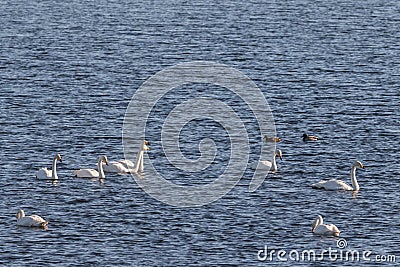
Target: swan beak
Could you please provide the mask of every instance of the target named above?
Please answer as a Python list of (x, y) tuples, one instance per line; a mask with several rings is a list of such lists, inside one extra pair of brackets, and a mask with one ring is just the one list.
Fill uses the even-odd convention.
[(146, 145), (149, 145), (151, 143), (148, 141), (144, 141), (145, 146)]
[(107, 166), (109, 165), (108, 160), (105, 161), (105, 162)]
[(280, 160), (282, 160), (282, 155), (279, 155)]

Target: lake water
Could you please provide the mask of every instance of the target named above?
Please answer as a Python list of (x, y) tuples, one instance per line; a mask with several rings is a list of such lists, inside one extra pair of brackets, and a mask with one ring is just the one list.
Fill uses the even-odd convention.
[[(2, 1), (0, 7), (0, 155), (2, 166), (0, 173), (1, 201), (0, 266), (209, 266), (214, 265), (237, 266), (390, 266), (396, 263), (377, 263), (377, 256), (395, 255), (400, 262), (400, 228), (399, 201), (400, 167), (398, 163), (400, 132), (400, 31), (400, 3), (396, 1), (269, 1), (239, 1), (215, 3), (210, 1), (74, 1)], [(103, 182), (72, 177), (72, 170), (82, 167), (94, 167), (99, 154), (106, 154), (111, 161), (123, 158), (122, 125), (129, 102), (136, 91), (148, 78), (167, 67), (196, 60), (214, 61), (235, 68), (254, 81), (266, 97), (274, 116), (277, 134), (284, 140), (276, 145), (283, 153), (283, 160), (278, 162), (279, 172), (270, 175), (254, 193), (247, 191), (253, 172), (248, 168), (239, 183), (224, 197), (210, 204), (194, 208), (178, 208), (167, 205), (146, 194), (131, 176), (109, 174)], [(217, 122), (205, 121), (189, 123), (181, 132), (182, 153), (192, 160), (200, 156), (198, 145), (202, 138), (218, 139), (216, 160), (210, 167), (193, 176), (170, 166), (162, 151), (160, 130), (148, 133), (152, 150), (147, 153), (151, 162), (175, 183), (187, 185), (212, 181), (215, 173), (227, 166), (230, 143), (226, 133)], [(286, 262), (274, 258), (260, 261), (257, 255), (266, 246), (271, 249), (290, 251), (337, 249), (338, 238), (321, 238), (311, 234), (311, 226), (318, 213), (328, 222), (337, 225), (350, 250), (371, 251), (371, 263), (365, 260), (360, 263), (330, 260)], [(246, 121), (249, 135), (255, 137), (258, 132), (245, 108), (228, 90), (212, 89), (196, 85), (165, 96), (176, 101), (194, 96), (215, 97), (234, 106)], [(357, 177), (361, 188), (357, 195), (347, 192), (327, 192), (313, 189), (309, 186), (321, 179), (336, 178), (350, 182), (349, 175), (352, 162), (357, 159), (364, 163), (366, 171), (358, 170)], [(16, 227), (16, 213), (20, 207), (28, 214), (38, 214), (50, 221), (47, 231)], [(56, 153), (62, 153), (63, 163), (58, 164), (58, 182), (35, 180), (35, 174), (40, 167), (51, 167), (51, 160)], [(171, 110), (175, 102), (161, 100), (157, 108), (161, 118)], [(304, 132), (320, 136), (320, 142), (303, 143), (301, 137)], [(155, 113), (152, 122), (156, 130), (163, 125)], [(252, 161), (261, 141), (253, 139)]]

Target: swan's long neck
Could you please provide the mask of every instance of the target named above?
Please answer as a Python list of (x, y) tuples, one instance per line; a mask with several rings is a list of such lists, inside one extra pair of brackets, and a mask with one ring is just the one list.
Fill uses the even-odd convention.
[(137, 156), (133, 169), (134, 172), (143, 171), (143, 152), (144, 154), (143, 150), (140, 150), (137, 155)]
[(354, 191), (358, 191), (359, 189), (359, 185), (356, 178), (356, 171), (357, 167), (355, 166), (353, 166), (351, 172), (351, 180), (353, 188)]
[(21, 219), (21, 218), (25, 217), (25, 214), (23, 210), (19, 210), (17, 215), (17, 219)]
[(318, 215), (318, 224), (316, 225), (322, 225), (323, 223), (323, 219), (321, 215)]
[(144, 151), (142, 151), (140, 155), (140, 160), (139, 171), (142, 172), (144, 171), (144, 158), (143, 160), (144, 156)]
[(99, 178), (104, 179), (105, 177), (103, 169), (102, 159), (99, 159), (98, 164)]
[(314, 222), (312, 226), (312, 232), (314, 232), (314, 231), (317, 226), (319, 222), (319, 218), (317, 217)]
[(274, 153), (272, 162), (271, 171), (277, 171), (276, 155), (276, 153)]
[(314, 233), (314, 229), (319, 225), (323, 224), (323, 220), (322, 216), (318, 215), (314, 222), (313, 227), (312, 225), (312, 230)]
[(52, 179), (58, 179), (58, 177), (56, 169), (57, 156), (53, 159), (52, 170)]

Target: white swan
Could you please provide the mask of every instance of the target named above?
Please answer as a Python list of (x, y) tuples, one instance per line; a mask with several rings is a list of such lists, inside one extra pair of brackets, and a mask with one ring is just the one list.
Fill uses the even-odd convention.
[(321, 215), (318, 215), (312, 226), (312, 231), (314, 234), (321, 235), (335, 236), (339, 236), (340, 232), (338, 228), (333, 224), (323, 224), (323, 219)]
[(25, 216), (24, 210), (20, 209), (17, 214), (17, 224), (18, 226), (35, 227), (41, 227), (45, 228), (49, 222), (40, 217), (41, 216), (35, 215)]
[(99, 155), (98, 164), (97, 162), (98, 170), (99, 171), (97, 171), (93, 169), (83, 169), (75, 170), (73, 173), (74, 176), (81, 178), (97, 178), (104, 179), (105, 177), (103, 169), (102, 161), (103, 163), (104, 161), (107, 166), (108, 164), (108, 160), (106, 156), (104, 155), (100, 156)]
[(363, 165), (360, 161), (355, 161), (352, 166), (351, 173), (351, 178), (352, 186), (349, 185), (343, 181), (339, 180), (333, 179), (326, 181), (321, 180), (320, 182), (313, 184), (312, 185), (313, 188), (329, 190), (339, 190), (354, 191), (358, 191), (359, 189), (359, 185), (356, 178), (356, 169), (358, 168), (365, 169)]
[(122, 173), (143, 172), (144, 168), (143, 163), (143, 158), (144, 152), (150, 150), (150, 148), (146, 145), (150, 145), (148, 141), (144, 140), (141, 144), (135, 163), (129, 160), (123, 159), (125, 160), (115, 161), (109, 162), (109, 166), (103, 165), (103, 168), (105, 172), (119, 173)]
[(276, 160), (276, 156), (280, 156), (279, 157), (282, 161), (282, 154), (281, 150), (277, 149), (276, 149), (273, 155), (273, 159), (271, 163), (271, 161), (263, 160), (258, 162), (258, 165), (257, 163), (253, 164), (252, 168), (255, 169), (270, 171), (272, 171), (274, 172), (278, 170)]
[(36, 178), (43, 179), (58, 179), (58, 176), (56, 170), (56, 162), (58, 161), (62, 162), (62, 159), (60, 154), (58, 154), (53, 158), (52, 170), (48, 170), (47, 168), (40, 168), (36, 175)]

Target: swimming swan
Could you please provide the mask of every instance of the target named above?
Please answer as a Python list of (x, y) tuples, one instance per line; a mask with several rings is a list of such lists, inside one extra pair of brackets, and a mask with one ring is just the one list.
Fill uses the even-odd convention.
[(304, 142), (309, 141), (317, 141), (319, 138), (316, 136), (311, 135), (307, 135), (305, 132), (302, 137)]
[(276, 149), (273, 156), (273, 161), (271, 162), (272, 161), (263, 160), (258, 162), (258, 165), (257, 163), (253, 164), (252, 168), (254, 169), (265, 170), (273, 171), (274, 172), (278, 170), (276, 160), (276, 156), (280, 156), (279, 157), (282, 161), (282, 154), (281, 150), (277, 149)]
[(333, 224), (323, 224), (323, 219), (321, 215), (318, 215), (316, 219), (313, 224), (312, 228), (312, 232), (315, 234), (320, 235), (335, 236), (339, 236), (340, 232), (338, 228)]
[(104, 155), (100, 156), (99, 155), (98, 164), (97, 162), (98, 170), (99, 171), (97, 171), (93, 169), (83, 169), (75, 170), (73, 173), (74, 176), (81, 178), (97, 178), (104, 179), (105, 177), (103, 169), (102, 161), (103, 163), (104, 161), (107, 166), (108, 164), (108, 160), (106, 156)]
[(40, 168), (36, 175), (36, 178), (43, 179), (58, 179), (58, 176), (56, 170), (56, 162), (58, 161), (62, 162), (62, 159), (60, 154), (58, 154), (53, 158), (52, 170), (48, 170), (47, 168)]
[(359, 189), (359, 185), (357, 181), (355, 173), (357, 168), (365, 169), (363, 165), (360, 161), (355, 161), (352, 166), (351, 173), (351, 178), (352, 186), (351, 186), (344, 182), (340, 180), (333, 179), (326, 181), (321, 180), (321, 181), (317, 183), (312, 185), (313, 188), (329, 190), (339, 190), (354, 191), (358, 191)]
[(17, 224), (18, 226), (35, 227), (41, 227), (45, 228), (49, 222), (40, 217), (41, 216), (35, 215), (25, 216), (24, 210), (20, 209), (17, 214)]
[(141, 146), (136, 159), (135, 163), (129, 160), (125, 160), (115, 161), (109, 162), (108, 166), (103, 164), (103, 168), (105, 172), (120, 173), (126, 173), (139, 172), (137, 171), (143, 172), (144, 168), (143, 163), (143, 158), (144, 152), (150, 150), (150, 148), (146, 145), (150, 145), (148, 141), (144, 140), (143, 142), (142, 140)]

